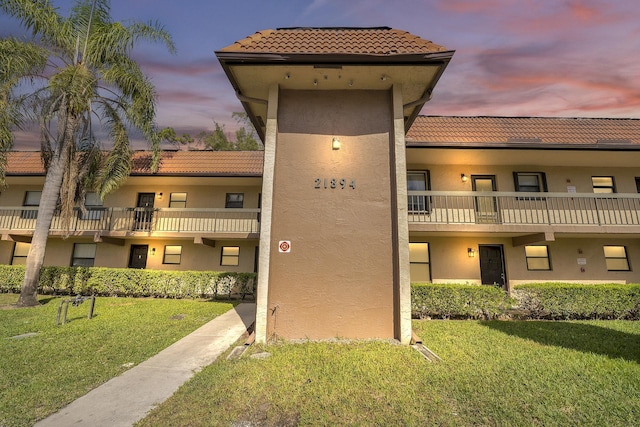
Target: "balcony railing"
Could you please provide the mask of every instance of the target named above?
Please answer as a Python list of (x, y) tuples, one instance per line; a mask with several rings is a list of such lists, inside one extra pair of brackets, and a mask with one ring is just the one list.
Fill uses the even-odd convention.
[(471, 192), (409, 191), (408, 196), (408, 217), (410, 223), (455, 224), (571, 225), (640, 225), (640, 194), (598, 194), (552, 193), (496, 192)]
[[(259, 224), (260, 209), (208, 209), (186, 208), (162, 208), (158, 209), (138, 208), (88, 208), (85, 215), (80, 209), (76, 209), (72, 218), (69, 232), (166, 232), (209, 233), (258, 233), (260, 229)], [(25, 231), (30, 231), (34, 230), (38, 212), (38, 207), (0, 207), (0, 230)], [(53, 218), (50, 231), (64, 231), (66, 227), (57, 212)]]

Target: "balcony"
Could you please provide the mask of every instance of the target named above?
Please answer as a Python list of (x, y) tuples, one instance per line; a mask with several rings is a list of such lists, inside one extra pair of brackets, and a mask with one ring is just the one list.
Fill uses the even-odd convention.
[[(140, 208), (108, 208), (88, 208), (85, 215), (80, 209), (76, 209), (72, 219), (69, 231), (76, 235), (98, 233), (106, 235), (133, 235), (137, 233), (152, 233), (160, 235), (172, 235), (189, 234), (193, 235), (210, 234), (220, 234), (246, 236), (258, 234), (260, 230), (259, 221), (260, 209), (217, 209), (171, 208), (154, 209)], [(0, 207), (0, 232), (29, 233), (34, 230), (38, 212), (38, 207)], [(62, 234), (66, 228), (59, 215), (55, 213), (50, 229), (51, 234)]]
[(409, 224), (427, 230), (431, 227), (420, 227), (420, 225), (452, 225), (457, 226), (474, 225), (463, 229), (484, 229), (495, 231), (534, 230), (543, 226), (549, 226), (558, 231), (582, 231), (595, 229), (599, 232), (636, 232), (640, 230), (632, 230), (630, 226), (640, 226), (640, 194), (525, 193), (521, 192), (469, 192), (409, 191), (408, 196), (408, 216)]

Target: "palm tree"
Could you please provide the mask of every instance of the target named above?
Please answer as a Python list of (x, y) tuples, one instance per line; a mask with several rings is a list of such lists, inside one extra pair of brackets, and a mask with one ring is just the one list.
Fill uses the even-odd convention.
[[(158, 162), (160, 138), (154, 123), (156, 93), (154, 87), (131, 56), (132, 47), (140, 40), (162, 43), (173, 53), (175, 49), (170, 35), (157, 23), (134, 22), (125, 24), (113, 21), (110, 16), (110, 2), (106, 0), (77, 0), (67, 19), (47, 0), (0, 0), (0, 10), (17, 19), (33, 36), (27, 41), (11, 37), (0, 40), (0, 179), (3, 183), (6, 155), (13, 143), (11, 129), (33, 121), (39, 122), (41, 137), (41, 153), (46, 175), (35, 228), (26, 264), (26, 272), (18, 306), (38, 305), (36, 297), (40, 269), (43, 263), (49, 230), (55, 210), (59, 210), (61, 217), (70, 221), (74, 206), (83, 200), (87, 190), (97, 191), (102, 198), (116, 188), (128, 177), (131, 167), (131, 154), (128, 131), (131, 127), (139, 129), (151, 144), (155, 168)], [(113, 146), (105, 153), (96, 137), (97, 129), (106, 132)]]

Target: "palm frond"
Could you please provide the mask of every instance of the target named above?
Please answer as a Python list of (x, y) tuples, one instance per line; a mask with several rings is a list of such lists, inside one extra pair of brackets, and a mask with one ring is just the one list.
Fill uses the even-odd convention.
[(10, 16), (18, 19), (25, 28), (30, 31), (34, 37), (38, 37), (41, 43), (59, 52), (63, 52), (67, 53), (72, 51), (73, 44), (71, 28), (65, 19), (61, 17), (51, 3), (47, 0), (0, 0), (0, 9)]

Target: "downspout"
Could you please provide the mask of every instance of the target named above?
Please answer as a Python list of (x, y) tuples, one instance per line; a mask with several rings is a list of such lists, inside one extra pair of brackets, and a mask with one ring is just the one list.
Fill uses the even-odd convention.
[(268, 100), (263, 99), (259, 98), (248, 97), (243, 95), (238, 91), (236, 91), (236, 95), (239, 100), (243, 102), (256, 103), (267, 105), (268, 105)]

